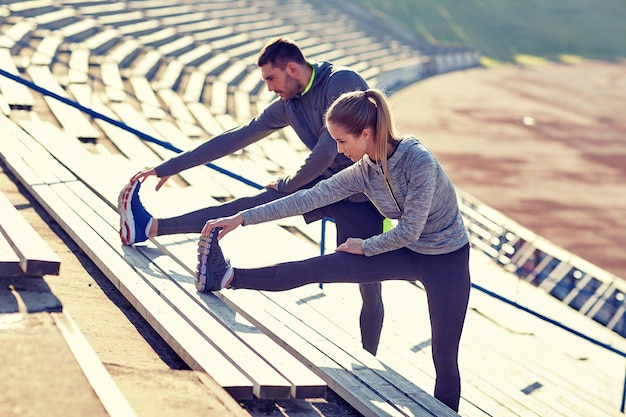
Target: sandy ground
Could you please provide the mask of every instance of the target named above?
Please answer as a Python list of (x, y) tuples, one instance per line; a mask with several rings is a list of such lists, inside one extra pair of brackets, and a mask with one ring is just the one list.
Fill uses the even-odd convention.
[(575, 65), (550, 64), (534, 67), (513, 67), (490, 69), (474, 69), (442, 75), (426, 80), (393, 95), (392, 104), (399, 132), (415, 134), (435, 153), (456, 186), (554, 243), (620, 277), (626, 278), (626, 258), (621, 250), (626, 244), (626, 114), (626, 63), (581, 62)]
[[(395, 94), (392, 103), (400, 131), (417, 135), (434, 151), (457, 186), (557, 244), (622, 277), (626, 277), (626, 260), (619, 249), (624, 243), (626, 196), (624, 185), (626, 173), (626, 123), (624, 109), (626, 98), (626, 64), (584, 62), (576, 65), (555, 64), (528, 68), (474, 69), (431, 78)], [(138, 415), (153, 417), (178, 416), (228, 416), (218, 393), (204, 383), (174, 353), (45, 212), (6, 173), (6, 167), (0, 165), (0, 188), (62, 259), (61, 275), (45, 277), (45, 282), (76, 322)], [(342, 416), (355, 415), (335, 397), (318, 403), (288, 402), (278, 405), (260, 402), (245, 404), (253, 415), (308, 415)], [(32, 390), (27, 378), (2, 379), (4, 384), (24, 394), (22, 403), (0, 403), (0, 416), (31, 415), (23, 408), (29, 404), (44, 404), (56, 412), (49, 415), (63, 415), (57, 392), (45, 389)], [(1, 343), (15, 343), (3, 330), (0, 334)], [(525, 115), (534, 118), (535, 125), (525, 125), (520, 122)], [(103, 411), (94, 405), (90, 416)], [(52, 366), (57, 359), (51, 355), (47, 360)], [(41, 365), (24, 363), (35, 370)], [(87, 391), (85, 402), (94, 401)], [(12, 359), (0, 354), (2, 362)]]

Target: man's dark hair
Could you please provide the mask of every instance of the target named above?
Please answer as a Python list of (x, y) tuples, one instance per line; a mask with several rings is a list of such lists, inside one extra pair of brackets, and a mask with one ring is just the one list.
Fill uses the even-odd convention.
[(260, 67), (269, 63), (274, 67), (278, 67), (283, 71), (289, 62), (294, 62), (301, 65), (305, 64), (306, 60), (299, 46), (292, 40), (280, 37), (270, 40), (259, 53), (257, 64)]

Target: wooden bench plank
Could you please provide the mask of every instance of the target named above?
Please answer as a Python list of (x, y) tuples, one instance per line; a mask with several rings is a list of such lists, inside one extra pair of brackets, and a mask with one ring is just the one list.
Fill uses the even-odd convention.
[[(46, 95), (44, 98), (50, 109), (59, 122), (68, 133), (80, 139), (87, 140), (96, 140), (101, 135), (91, 124), (85, 115), (77, 109)], [(60, 96), (70, 98), (65, 90), (61, 87), (52, 74), (49, 67), (45, 66), (29, 66), (27, 71), (33, 82), (47, 89)]]
[(133, 39), (126, 39), (119, 45), (110, 52), (107, 56), (107, 58), (112, 60), (118, 64), (119, 68), (125, 68), (129, 66), (141, 52), (141, 44), (137, 40)]
[(123, 102), (127, 101), (127, 96), (125, 88), (119, 69), (117, 62), (109, 61), (102, 63), (100, 67), (101, 76), (104, 86), (106, 95), (111, 102)]
[(227, 54), (223, 53), (217, 53), (206, 61), (199, 65), (198, 70), (203, 73), (212, 75), (216, 74), (230, 62), (230, 58)]
[(195, 119), (200, 125), (210, 136), (214, 136), (222, 133), (224, 130), (223, 128), (215, 118), (213, 114), (209, 110), (204, 103), (196, 102), (188, 102), (187, 106), (190, 112), (194, 117)]
[(4, 195), (0, 192), (0, 217), (3, 221), (0, 225), (0, 231), (19, 259), (20, 267), (23, 273), (27, 275), (58, 275), (60, 268), (60, 258), (47, 244), (25, 219), (21, 216), (17, 210)]
[(84, 48), (78, 47), (70, 53), (69, 63), (68, 80), (70, 84), (86, 84), (89, 80), (89, 59), (90, 51)]
[[(329, 341), (294, 325), (291, 318), (275, 308), (268, 311), (265, 308), (264, 296), (256, 291), (239, 291), (226, 294), (222, 292), (220, 296), (241, 314), (285, 347), (289, 352), (315, 369), (331, 388), (365, 416), (395, 415), (399, 416), (431, 414), (415, 403), (407, 401), (407, 397), (390, 384), (380, 379), (376, 382), (377, 378), (374, 372), (365, 366), (350, 359)], [(399, 403), (406, 412), (399, 410), (392, 403)]]
[[(188, 291), (196, 293), (192, 276), (171, 259), (162, 256), (162, 251), (153, 246), (147, 245), (137, 249), (147, 258), (155, 262), (155, 265), (167, 272), (175, 281), (157, 275), (157, 271), (151, 271), (150, 275), (154, 276), (153, 283), (155, 289), (177, 309), (181, 315), (191, 322), (208, 338), (214, 341), (215, 348), (221, 351), (223, 355), (236, 359), (235, 366), (253, 382), (255, 396), (259, 398), (268, 398), (273, 399), (288, 398), (291, 391), (291, 384), (267, 363), (244, 345), (236, 336), (207, 314), (200, 304), (193, 302), (187, 294), (181, 290), (180, 285), (184, 283)], [(202, 321), (197, 319), (203, 317)]]
[[(262, 381), (255, 383), (254, 394), (261, 398), (286, 398), (291, 391), (302, 397), (306, 393), (318, 395), (325, 386), (318, 380), (317, 384), (310, 384), (293, 385), (289, 383), (266, 363), (246, 348), (237, 340), (233, 340), (233, 334), (221, 327), (217, 327), (209, 316), (199, 324), (197, 318), (206, 313), (197, 302), (192, 301), (188, 294), (196, 293), (191, 274), (180, 270), (180, 265), (167, 264), (167, 258), (162, 257), (160, 251), (144, 247), (140, 249), (147, 261), (140, 258), (135, 258), (133, 266), (145, 272), (144, 277), (157, 292), (182, 315), (188, 318), (197, 330), (202, 332), (207, 340), (219, 340), (219, 344), (225, 346), (222, 351), (218, 344), (213, 346), (233, 358), (232, 362), (253, 381)], [(102, 201), (92, 196), (83, 195), (84, 203), (107, 222), (110, 228), (111, 240), (118, 239), (116, 230), (119, 218), (116, 212), (109, 210), (109, 215), (105, 216), (107, 208)], [(93, 214), (81, 212), (82, 216), (94, 228), (102, 219), (98, 220)], [(63, 154), (70, 154), (69, 160), (83, 159), (66, 146)], [(80, 201), (73, 201), (74, 197), (70, 196), (65, 196), (66, 201), (71, 202), (72, 208), (80, 205)], [(177, 285), (168, 276), (162, 275), (163, 271), (167, 271), (177, 279)], [(187, 285), (184, 293), (180, 288), (183, 282)], [(151, 263), (160, 268), (155, 270)], [(81, 167), (75, 171), (84, 171)]]
[(177, 57), (194, 49), (194, 38), (190, 35), (186, 36), (182, 36), (172, 41), (162, 45), (157, 48), (160, 53), (165, 56), (170, 57)]
[[(259, 386), (255, 388), (255, 394), (260, 397), (283, 398), (288, 395), (290, 390), (296, 395), (302, 397), (306, 395), (320, 395), (325, 386), (318, 378), (316, 383), (310, 383), (311, 377), (309, 376), (307, 382), (303, 383), (286, 386), (282, 389), (280, 385), (275, 386)], [(172, 289), (168, 290), (164, 285), (167, 285), (164, 279), (158, 277), (153, 280), (160, 294), (168, 294), (171, 304), (175, 306), (184, 306), (184, 298), (179, 293), (177, 299), (171, 299), (176, 292)], [(251, 364), (245, 360), (246, 355), (237, 350), (235, 345), (230, 345), (230, 349), (229, 353), (236, 358), (239, 365), (249, 369), (253, 369), (258, 373), (262, 367), (262, 364)], [(192, 283), (190, 274), (185, 275), (187, 271), (176, 274), (180, 286), (186, 280), (187, 290), (190, 294), (195, 292), (195, 288)], [(193, 306), (197, 309), (198, 304), (194, 303), (190, 306), (186, 306), (187, 310), (192, 309), (186, 313), (190, 322), (197, 321), (197, 317), (201, 316), (201, 312), (193, 311)], [(101, 213), (105, 212), (104, 207), (98, 207), (98, 201), (91, 201), (87, 204), (95, 211)], [(220, 333), (214, 328), (210, 328), (203, 331), (208, 336), (214, 336)], [(62, 155), (72, 154), (72, 147), (63, 146), (64, 151)], [(119, 220), (116, 214), (109, 218), (110, 223), (115, 223)], [(177, 271), (172, 265), (169, 265), (162, 270)], [(264, 376), (265, 385), (267, 385), (268, 376)], [(79, 157), (77, 154), (78, 159), (82, 159), (86, 156), (81, 154)], [(49, 148), (55, 148), (53, 144), (49, 144)], [(225, 341), (223, 334), (219, 339)], [(158, 262), (162, 263), (166, 261), (162, 259)], [(206, 322), (201, 326), (207, 327)], [(50, 136), (46, 135), (46, 142)], [(117, 227), (111, 224), (112, 229)], [(93, 225), (95, 220), (89, 222)], [(84, 171), (81, 167), (78, 171)], [(43, 131), (39, 134), (46, 134)]]
[(101, 31), (90, 37), (85, 39), (81, 44), (89, 50), (90, 50), (92, 54), (97, 55), (104, 55), (121, 39), (121, 35), (116, 29), (112, 28), (108, 28)]
[(206, 61), (210, 57), (213, 52), (209, 44), (202, 44), (195, 47), (191, 50), (184, 53), (178, 56), (178, 60), (182, 62), (186, 67), (195, 67)]
[[(298, 309), (293, 311), (297, 318), (274, 302), (268, 302), (266, 296), (248, 295), (257, 291), (224, 291), (217, 294), (247, 319), (267, 333), (292, 354), (312, 367), (329, 386), (343, 396), (356, 396), (351, 404), (365, 414), (376, 415), (380, 413), (393, 415), (399, 411), (385, 411), (388, 407), (376, 397), (391, 399), (404, 407), (424, 413), (425, 409), (410, 399), (405, 405), (406, 392), (400, 391), (377, 373), (375, 369), (384, 369), (389, 372), (370, 355), (365, 352), (359, 360), (354, 351), (362, 351), (360, 345), (346, 345), (332, 342), (323, 335), (300, 322), (302, 310)], [(275, 262), (276, 258), (266, 259), (262, 248), (255, 249), (255, 257), (250, 257), (251, 251), (245, 249), (253, 239), (252, 234), (259, 230), (244, 229), (237, 236), (229, 235), (229, 239), (223, 241), (222, 245), (226, 253), (234, 256), (233, 264), (245, 267), (265, 262)], [(195, 266), (193, 255), (196, 242), (191, 240), (185, 243), (181, 240), (176, 248), (168, 244), (167, 250), (170, 256), (177, 257), (192, 271)], [(426, 403), (434, 402), (441, 407), (440, 415), (455, 415), (445, 413), (448, 409), (410, 383), (403, 390), (414, 396), (422, 396)], [(261, 233), (266, 238), (264, 247), (275, 247), (271, 239), (283, 240), (277, 233), (269, 231), (270, 223), (254, 227), (268, 229)], [(380, 394), (367, 390), (359, 394), (354, 393), (366, 389), (360, 386), (361, 380), (369, 387), (375, 386), (380, 390)], [(311, 248), (307, 245), (302, 254), (311, 253)], [(293, 236), (289, 242), (290, 249), (294, 249)], [(262, 317), (277, 323), (268, 324)], [(285, 332), (289, 332), (290, 336), (285, 336)]]
[(84, 41), (88, 37), (93, 35), (98, 32), (97, 23), (94, 18), (86, 18), (64, 26), (59, 29), (66, 42), (76, 43)]
[[(93, 226), (102, 222), (101, 214), (117, 217), (117, 213), (109, 206), (107, 211), (95, 212), (78, 194), (87, 199), (94, 194), (67, 171), (53, 173), (51, 169), (58, 171), (60, 167), (54, 167), (54, 161), (42, 154), (33, 153), (20, 144), (1, 142), (0, 149), (3, 157), (14, 173), (44, 207), (77, 243), (153, 327), (192, 369), (206, 371), (236, 399), (251, 399), (252, 389), (250, 381), (234, 367), (201, 335), (162, 298), (150, 287), (142, 273), (133, 267), (125, 259), (140, 256), (134, 248), (122, 246), (118, 243), (112, 247), (109, 242), (120, 242), (117, 230), (109, 226), (104, 230), (95, 230)], [(18, 150), (10, 145), (18, 146)]]
[[(6, 29), (3, 34), (0, 35), (0, 48), (10, 50), (11, 53), (17, 53), (22, 46), (28, 42), (37, 25), (32, 20), (20, 20)], [(4, 62), (1, 59), (0, 62)]]
[(202, 136), (203, 131), (196, 123), (193, 117), (182, 98), (172, 90), (168, 89), (160, 89), (157, 93), (169, 111), (182, 132), (189, 137), (198, 137)]
[(31, 65), (43, 65), (47, 66), (51, 65), (52, 61), (61, 45), (63, 43), (63, 39), (60, 34), (55, 33), (51, 33), (42, 39), (42, 41), (38, 44), (34, 53), (30, 60)]
[(0, 233), (0, 277), (13, 277), (22, 275), (23, 273), (22, 269), (20, 265), (20, 258), (15, 252), (11, 244), (7, 239), (3, 233)]
[[(0, 89), (6, 101), (11, 109), (23, 109), (30, 110), (34, 104), (34, 98), (28, 87), (4, 76), (0, 76)], [(10, 50), (6, 48), (0, 48), (0, 67), (5, 71), (16, 76), (20, 76), (18, 69), (13, 60)]]
[(153, 78), (159, 67), (163, 58), (163, 57), (158, 51), (154, 50), (148, 50), (145, 54), (139, 58), (135, 64), (131, 67), (133, 75), (138, 76), (145, 78), (149, 80)]
[(206, 74), (200, 71), (194, 70), (190, 74), (183, 96), (183, 100), (185, 103), (192, 102), (201, 102), (203, 97), (206, 80)]
[(135, 95), (141, 104), (142, 110), (146, 118), (160, 120), (164, 118), (166, 114), (148, 80), (142, 76), (131, 76), (129, 80)]

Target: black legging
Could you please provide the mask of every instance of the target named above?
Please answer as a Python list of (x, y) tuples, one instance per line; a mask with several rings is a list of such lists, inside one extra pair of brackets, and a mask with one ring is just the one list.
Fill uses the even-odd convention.
[(432, 352), (436, 373), (434, 396), (453, 410), (458, 411), (460, 395), (460, 378), (458, 366), (458, 352), (460, 339), (468, 304), (470, 289), (469, 256), (469, 244), (449, 254), (437, 255), (425, 255), (416, 253), (406, 248), (370, 257), (340, 252), (299, 261), (283, 263), (262, 268), (246, 269), (236, 268), (231, 286), (236, 289), (253, 289), (271, 291), (282, 291), (317, 282), (328, 283), (337, 282), (360, 283), (371, 283), (386, 280), (418, 280), (423, 284), (427, 296), (431, 326)]
[[(179, 216), (170, 218), (158, 219), (158, 235), (166, 235), (184, 233), (199, 233), (207, 220), (234, 215), (243, 210), (257, 206), (278, 199), (287, 194), (268, 189), (254, 196), (241, 198), (232, 201), (218, 206), (208, 207)], [(383, 217), (370, 202), (358, 203), (353, 203), (342, 201), (317, 210), (318, 217), (329, 217), (335, 221), (337, 232), (337, 246), (351, 237), (364, 239), (382, 233), (383, 223)], [(359, 286), (363, 302), (360, 317), (360, 325), (363, 348), (372, 354), (376, 354), (380, 338), (384, 315), (380, 282), (367, 283), (363, 282)]]

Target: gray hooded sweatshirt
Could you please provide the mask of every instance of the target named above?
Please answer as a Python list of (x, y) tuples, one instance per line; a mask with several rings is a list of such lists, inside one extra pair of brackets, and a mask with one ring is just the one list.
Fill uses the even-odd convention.
[(406, 247), (418, 253), (430, 255), (451, 253), (468, 243), (468, 238), (460, 212), (454, 187), (433, 154), (416, 138), (409, 137), (402, 140), (388, 162), (390, 181), (386, 180), (380, 165), (366, 155), (350, 167), (317, 184), (313, 188), (300, 191), (272, 202), (241, 212), (245, 225), (256, 224), (305, 213), (341, 200), (355, 193), (364, 193), (385, 217), (398, 220), (397, 226), (388, 232), (365, 239), (363, 243), (364, 255), (370, 256)]
[[(210, 162), (237, 151), (252, 143), (257, 141), (286, 126), (291, 126), (305, 145), (310, 149), (311, 153), (296, 173), (277, 181), (277, 191), (291, 193), (320, 178), (327, 178), (353, 163), (348, 158), (338, 153), (336, 144), (325, 127), (324, 118), (327, 108), (344, 92), (368, 89), (367, 83), (357, 72), (345, 67), (337, 67), (328, 62), (310, 62), (314, 72), (314, 79), (310, 90), (304, 95), (300, 94), (286, 101), (276, 97), (262, 113), (245, 125), (232, 129), (214, 137), (195, 148), (170, 159), (155, 168), (158, 177), (173, 175), (192, 167)], [(367, 200), (364, 195), (350, 200), (355, 202)]]

